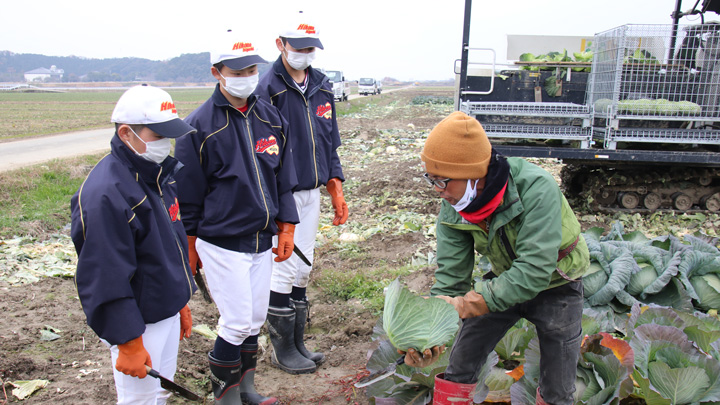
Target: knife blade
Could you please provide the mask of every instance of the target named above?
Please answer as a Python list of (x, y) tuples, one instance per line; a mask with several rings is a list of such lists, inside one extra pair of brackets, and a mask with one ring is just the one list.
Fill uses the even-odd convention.
[(293, 249), (293, 252), (308, 266), (312, 267), (312, 264), (297, 246), (296, 244)]
[(381, 370), (374, 372), (369, 375), (358, 380), (354, 385), (356, 388), (360, 388), (365, 387), (383, 379), (393, 374), (398, 366), (404, 364), (405, 355), (399, 357), (396, 361), (387, 367)]
[(201, 269), (198, 267), (194, 276), (194, 278), (199, 290), (200, 290), (205, 301), (209, 303), (213, 302), (203, 277), (201, 273)]
[(161, 383), (161, 387), (169, 391), (177, 394), (187, 399), (195, 401), (202, 401), (203, 398), (184, 387), (162, 376), (155, 370), (146, 365), (147, 374), (155, 378), (159, 379)]

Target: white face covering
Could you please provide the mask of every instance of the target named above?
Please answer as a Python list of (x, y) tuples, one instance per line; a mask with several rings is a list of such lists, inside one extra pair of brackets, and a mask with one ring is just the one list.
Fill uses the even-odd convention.
[(315, 51), (308, 53), (302, 53), (290, 51), (286, 49), (287, 54), (286, 59), (288, 63), (293, 69), (300, 70), (304, 70), (311, 65), (315, 58)]
[(473, 200), (477, 195), (476, 185), (479, 180), (475, 180), (475, 184), (471, 184), (471, 180), (468, 179), (465, 192), (462, 198), (452, 207), (458, 212), (459, 212), (466, 208)]
[(225, 80), (225, 85), (222, 86), (228, 93), (235, 97), (243, 99), (247, 99), (256, 88), (259, 80), (259, 73), (252, 76), (242, 77), (231, 77), (227, 78), (218, 72)]
[(128, 145), (137, 155), (149, 161), (159, 164), (163, 162), (169, 155), (171, 147), (171, 142), (169, 138), (162, 138), (162, 139), (150, 142), (146, 142), (139, 137), (131, 127), (130, 129), (137, 138), (146, 145), (146, 152), (141, 154), (134, 149), (129, 142)]

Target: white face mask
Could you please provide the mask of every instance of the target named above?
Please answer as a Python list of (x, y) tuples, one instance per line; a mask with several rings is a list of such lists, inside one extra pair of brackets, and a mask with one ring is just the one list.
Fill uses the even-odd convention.
[(479, 180), (475, 180), (475, 184), (471, 184), (471, 180), (468, 179), (465, 192), (463, 196), (453, 207), (457, 212), (459, 212), (466, 208), (473, 200), (477, 195), (476, 185)]
[(231, 77), (227, 78), (218, 72), (225, 80), (225, 85), (222, 86), (228, 93), (237, 98), (246, 99), (251, 95), (256, 88), (259, 80), (259, 73), (252, 76), (242, 77)]
[(302, 53), (290, 51), (286, 49), (287, 54), (286, 59), (288, 63), (293, 69), (300, 70), (304, 70), (311, 65), (315, 58), (315, 51), (308, 53)]
[(137, 138), (146, 145), (146, 152), (141, 154), (136, 151), (128, 141), (128, 145), (137, 155), (149, 161), (159, 164), (161, 164), (169, 155), (171, 147), (171, 142), (169, 138), (162, 138), (162, 139), (150, 142), (146, 142), (139, 137), (131, 127), (130, 129)]

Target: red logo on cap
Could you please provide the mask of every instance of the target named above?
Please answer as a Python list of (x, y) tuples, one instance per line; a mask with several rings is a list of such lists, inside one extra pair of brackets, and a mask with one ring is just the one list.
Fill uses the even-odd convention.
[(239, 49), (243, 51), (241, 52), (247, 52), (254, 51), (254, 46), (250, 43), (249, 43), (238, 42), (233, 45), (233, 51)]
[(296, 30), (300, 31), (304, 31), (308, 34), (316, 34), (315, 27), (307, 24), (300, 24)]
[(162, 112), (163, 111), (171, 110), (172, 113), (176, 114), (177, 112), (176, 108), (173, 102), (169, 102), (167, 101), (161, 103), (160, 111)]
[(317, 107), (316, 114), (319, 117), (323, 117), (326, 119), (331, 119), (332, 117), (332, 108), (331, 104), (328, 102), (324, 105), (320, 105)]
[(172, 222), (174, 222), (179, 219), (179, 203), (177, 197), (176, 197), (174, 202), (168, 209), (169, 215)]
[(278, 155), (279, 153), (279, 146), (277, 145), (277, 141), (275, 137), (271, 135), (271, 136), (267, 138), (263, 138), (259, 139), (256, 143), (255, 149), (257, 153), (261, 153), (265, 152), (271, 155), (273, 154)]

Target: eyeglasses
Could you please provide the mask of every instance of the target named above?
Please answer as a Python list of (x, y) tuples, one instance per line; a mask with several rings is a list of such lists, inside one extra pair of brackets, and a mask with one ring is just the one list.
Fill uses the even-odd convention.
[(429, 185), (437, 187), (441, 189), (445, 189), (447, 187), (447, 183), (453, 179), (448, 178), (444, 179), (431, 179), (428, 173), (424, 173), (423, 176), (422, 176)]

